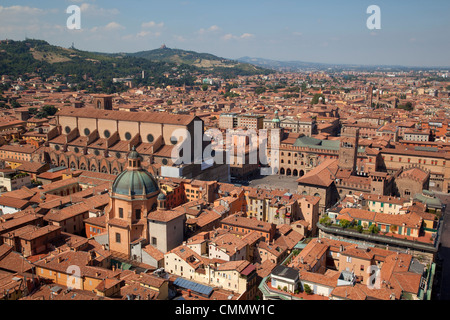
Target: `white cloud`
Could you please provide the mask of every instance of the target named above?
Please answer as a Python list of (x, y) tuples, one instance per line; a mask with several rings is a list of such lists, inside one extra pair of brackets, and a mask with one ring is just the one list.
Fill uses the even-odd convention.
[(111, 22), (107, 24), (107, 25), (99, 27), (94, 27), (89, 30), (89, 31), (94, 32), (99, 32), (116, 31), (125, 29), (125, 27), (116, 22)]
[(141, 27), (144, 28), (161, 28), (165, 25), (164, 24), (163, 22), (157, 23), (153, 21), (148, 22), (142, 23)]
[(254, 35), (249, 33), (245, 33), (241, 35), (240, 38), (243, 39), (253, 38), (254, 36)]
[(196, 32), (199, 34), (202, 35), (209, 33), (217, 32), (218, 31), (222, 29), (216, 25), (213, 25), (208, 28), (206, 29), (204, 28), (202, 28)]
[(27, 6), (21, 6), (18, 5), (14, 6), (6, 7), (0, 6), (0, 14), (21, 14), (34, 15), (46, 13), (43, 9), (38, 8), (34, 8)]
[(216, 25), (214, 25), (212, 26), (207, 30), (214, 32), (215, 31), (217, 31), (221, 29)]
[(102, 8), (94, 4), (87, 3), (83, 3), (80, 7), (81, 12), (89, 15), (96, 16), (107, 16), (116, 15), (120, 13), (119, 9), (113, 8), (109, 9), (105, 8)]
[(245, 33), (239, 36), (236, 36), (230, 33), (227, 34), (223, 36), (222, 35), (222, 39), (228, 41), (228, 40), (232, 40), (249, 39), (255, 37), (255, 34)]
[(186, 42), (187, 40), (187, 39), (180, 35), (174, 35), (173, 38), (177, 41), (182, 42)]
[(116, 22), (112, 22), (108, 24), (103, 28), (108, 31), (117, 30), (125, 29), (125, 27)]
[(228, 40), (235, 39), (235, 36), (232, 34), (227, 34), (223, 36), (222, 39), (224, 40)]
[(0, 33), (3, 38), (18, 37), (22, 38), (25, 34), (27, 36), (40, 37), (39, 32), (45, 28), (43, 27), (48, 25), (47, 19), (45, 21), (46, 15), (55, 13), (55, 9), (44, 9), (26, 6), (15, 5), (10, 7), (0, 6)]
[(140, 37), (157, 37), (161, 36), (161, 32), (154, 32), (146, 31), (142, 31), (140, 32), (135, 36)]

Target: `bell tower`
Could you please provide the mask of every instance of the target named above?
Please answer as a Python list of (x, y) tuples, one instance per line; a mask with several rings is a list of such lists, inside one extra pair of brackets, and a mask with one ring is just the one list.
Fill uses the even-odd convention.
[(127, 169), (118, 176), (113, 183), (110, 195), (110, 203), (108, 207), (107, 221), (106, 221), (108, 233), (109, 245), (110, 250), (114, 256), (130, 258), (133, 251), (133, 247), (139, 244), (144, 245), (148, 243), (148, 232), (147, 217), (149, 212), (156, 209), (157, 203), (157, 198), (160, 192), (158, 181), (146, 170), (141, 167), (141, 158), (134, 146), (128, 156), (128, 164)]
[(356, 173), (357, 156), (359, 135), (359, 129), (344, 127), (342, 130), (339, 153), (339, 165), (338, 165), (341, 170), (350, 170), (352, 174)]

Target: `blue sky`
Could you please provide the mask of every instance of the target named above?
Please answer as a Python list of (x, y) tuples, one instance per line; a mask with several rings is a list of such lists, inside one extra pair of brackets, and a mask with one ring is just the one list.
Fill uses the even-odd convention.
[[(74, 42), (77, 49), (105, 52), (133, 52), (158, 48), (164, 43), (169, 47), (211, 53), (223, 57), (235, 59), (245, 56), (282, 60), (294, 60), (329, 63), (373, 64), (418, 66), (450, 66), (450, 0), (417, 1), (413, 0), (346, 0), (340, 1), (332, 0), (310, 1), (298, 0), (229, 0), (225, 1), (209, 0), (170, 0), (148, 1), (140, 0), (118, 1), (94, 0), (62, 0), (16, 1), (2, 0), (0, 7), (0, 38), (22, 40), (26, 37), (46, 40), (52, 44), (68, 47)], [(81, 9), (81, 30), (69, 30), (65, 24), (70, 15), (65, 12), (69, 5), (78, 5)], [(365, 24), (370, 15), (366, 11), (370, 5), (378, 5), (381, 10), (381, 30), (369, 30)]]

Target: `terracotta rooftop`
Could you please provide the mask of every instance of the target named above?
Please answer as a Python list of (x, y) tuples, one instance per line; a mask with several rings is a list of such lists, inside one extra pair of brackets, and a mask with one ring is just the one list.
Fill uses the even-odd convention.
[(164, 124), (187, 125), (195, 119), (195, 116), (189, 115), (177, 115), (165, 113), (143, 112), (133, 112), (109, 110), (103, 110), (91, 108), (64, 108), (58, 112), (56, 116), (68, 116), (84, 118), (90, 118), (114, 120), (129, 121), (136, 121), (138, 118), (140, 122), (159, 123)]

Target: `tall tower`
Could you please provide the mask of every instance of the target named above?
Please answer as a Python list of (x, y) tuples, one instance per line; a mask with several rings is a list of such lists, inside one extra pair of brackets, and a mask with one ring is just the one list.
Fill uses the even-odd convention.
[(271, 126), (275, 129), (280, 129), (281, 125), (281, 119), (280, 121), (278, 110), (275, 111), (275, 116), (273, 120), (272, 121), (273, 125)]
[(128, 156), (128, 164), (127, 169), (118, 176), (115, 180), (112, 187), (110, 203), (108, 207), (109, 212), (107, 215), (107, 227), (109, 239), (109, 248), (112, 252), (116, 252), (129, 258), (131, 254), (133, 244), (139, 243), (146, 244), (148, 241), (148, 236), (147, 217), (149, 212), (156, 209), (157, 198), (160, 193), (158, 183), (150, 173), (141, 167), (141, 157), (134, 147)]
[(113, 97), (109, 95), (95, 95), (93, 101), (94, 107), (97, 109), (108, 110), (112, 110), (112, 99)]
[(341, 136), (339, 154), (339, 168), (343, 170), (351, 170), (352, 174), (356, 173), (357, 156), (359, 135), (359, 129), (350, 128), (346, 127), (343, 127)]
[(370, 105), (369, 103), (369, 106), (371, 109), (373, 105), (373, 87), (371, 84), (368, 89), (369, 101)]

